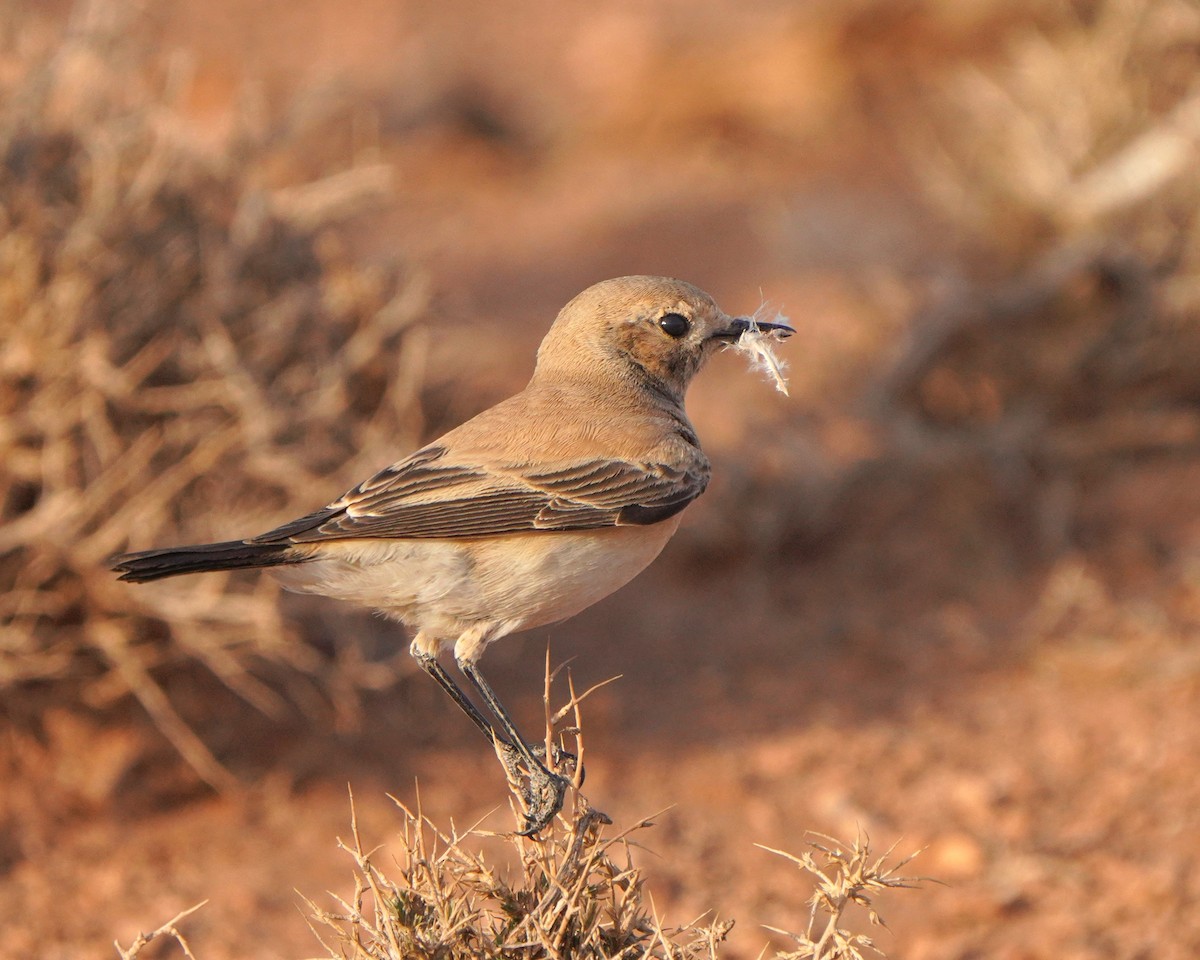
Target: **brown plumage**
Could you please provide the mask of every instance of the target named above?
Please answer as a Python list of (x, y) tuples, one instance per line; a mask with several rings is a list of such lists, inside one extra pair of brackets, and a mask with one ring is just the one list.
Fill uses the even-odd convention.
[[(705, 490), (711, 469), (682, 405), (688, 384), (719, 345), (735, 342), (755, 322), (725, 315), (706, 293), (683, 281), (654, 277), (626, 277), (593, 285), (564, 306), (541, 345), (533, 378), (522, 392), (481, 413), (429, 445), (384, 469), (318, 511), (246, 540), (145, 551), (116, 558), (114, 568), (124, 580), (145, 581), (185, 573), (240, 567), (268, 567), (288, 588), (350, 600), (384, 611), (414, 629), (411, 652), (513, 763), (523, 765), (530, 779), (526, 832), (541, 829), (561, 806), (565, 781), (549, 770), (520, 737), (476, 666), (487, 644), (509, 633), (569, 617), (627, 582), (655, 558), (679, 524), (680, 512)], [(437, 653), (450, 646), (460, 667), (486, 701), (499, 730), (475, 708), (437, 662)], [(757, 325), (786, 334), (792, 329), (777, 323)]]

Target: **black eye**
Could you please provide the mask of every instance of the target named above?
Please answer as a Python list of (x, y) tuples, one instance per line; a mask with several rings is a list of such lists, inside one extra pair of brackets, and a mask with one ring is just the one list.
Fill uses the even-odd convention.
[(661, 329), (669, 336), (676, 339), (680, 338), (687, 334), (690, 328), (690, 323), (688, 319), (682, 315), (677, 313), (667, 313), (662, 316), (658, 322)]

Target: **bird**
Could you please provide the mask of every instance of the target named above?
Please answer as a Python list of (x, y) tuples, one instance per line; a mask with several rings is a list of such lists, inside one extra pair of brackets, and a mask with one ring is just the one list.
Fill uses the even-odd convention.
[[(411, 633), (410, 653), (497, 749), (511, 779), (516, 768), (528, 779), (522, 835), (535, 836), (560, 812), (569, 780), (551, 769), (552, 759), (525, 740), (478, 666), (487, 646), (507, 635), (567, 619), (623, 586), (654, 560), (680, 525), (682, 513), (707, 487), (712, 469), (684, 407), (685, 392), (696, 374), (722, 345), (734, 345), (751, 331), (782, 339), (795, 331), (786, 324), (724, 314), (710, 295), (684, 280), (633, 275), (595, 283), (563, 306), (538, 349), (534, 372), (526, 387), (377, 473), (318, 510), (247, 539), (137, 551), (113, 557), (112, 568), (123, 581), (146, 582), (188, 573), (264, 567), (289, 590), (353, 601), (402, 622)], [(485, 706), (477, 707), (438, 659), (448, 651)]]

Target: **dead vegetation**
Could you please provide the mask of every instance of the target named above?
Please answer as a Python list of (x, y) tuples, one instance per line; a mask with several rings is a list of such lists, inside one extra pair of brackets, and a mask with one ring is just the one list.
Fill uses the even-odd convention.
[[(422, 288), (392, 266), (365, 267), (350, 260), (327, 227), (386, 189), (386, 170), (368, 163), (284, 190), (270, 190), (260, 168), (288, 144), (247, 130), (227, 157), (196, 152), (172, 116), (183, 67), (157, 68), (92, 24), (53, 55), (34, 59), (6, 31), (0, 113), (0, 429), (0, 693), (53, 687), (56, 701), (102, 706), (135, 694), (196, 768), (215, 784), (228, 778), (161, 691), (166, 671), (202, 664), (246, 699), (269, 711), (279, 694), (254, 679), (254, 663), (270, 658), (314, 673), (325, 668), (280, 618), (270, 582), (220, 577), (143, 592), (113, 585), (101, 561), (117, 548), (223, 535), (225, 525), (278, 517), (376, 466), (379, 435), (391, 449), (420, 432)], [(997, 55), (941, 77), (902, 126), (908, 155), (950, 250), (937, 277), (892, 276), (874, 291), (892, 316), (911, 317), (910, 335), (876, 388), (865, 434), (883, 441), (825, 489), (807, 489), (791, 463), (750, 479), (770, 496), (729, 496), (762, 514), (746, 552), (780, 541), (802, 554), (814, 537), (867, 543), (870, 558), (915, 541), (927, 556), (902, 555), (888, 575), (920, 604), (932, 603), (911, 572), (928, 561), (952, 567), (956, 601), (990, 572), (941, 549), (929, 531), (955, 525), (990, 545), (1033, 532), (1040, 560), (1086, 549), (1079, 513), (1106, 511), (1086, 488), (1099, 476), (1147, 477), (1146, 464), (1194, 459), (1200, 439), (1200, 299), (1195, 65), (1200, 38), (1195, 6), (1182, 0), (1099, 0), (1046, 10)], [(443, 830), (405, 809), (398, 862), (352, 841), (357, 886), (336, 907), (312, 907), (333, 957), (500, 944), (522, 956), (552, 955), (566, 943), (625, 944), (623, 956), (712, 956), (716, 926), (662, 930), (627, 852), (640, 833), (609, 837), (584, 806), (540, 847)], [(1020, 889), (994, 908), (972, 876), (962, 914), (918, 921), (934, 937), (978, 944), (961, 952), (1038, 949), (1055, 898), (1063, 927), (1093, 926), (1130, 949), (1151, 949), (1137, 906), (1169, 907), (1186, 924), (1186, 841), (1145, 824), (1128, 827), (1113, 782), (1140, 778), (1100, 750), (1063, 761), (1063, 781), (1107, 774), (1108, 793), (1087, 785), (1096, 806), (1113, 805), (1113, 822), (1054, 859), (1035, 897)], [(1112, 571), (1098, 558), (1058, 561), (1023, 644), (1059, 644), (1060, 671), (1091, 686), (1076, 696), (1115, 707), (1141, 671), (1193, 678), (1195, 574), (1165, 580), (1159, 605), (1093, 609)], [(888, 869), (852, 843), (816, 852), (818, 914), (782, 956), (836, 956), (862, 936), (838, 918)], [(1000, 836), (1029, 863), (1055, 841), (1045, 819), (1053, 805), (1071, 828), (1075, 786), (1034, 784), (980, 808), (980, 862), (1012, 866), (1011, 852), (986, 850), (1014, 807), (1032, 826)], [(1060, 688), (1011, 763), (1023, 770), (1056, 745), (1035, 735), (1075, 742), (1077, 730), (1058, 729)], [(1146, 775), (1142, 818), (1169, 822), (1187, 808), (1161, 780)], [(1097, 636), (1113, 647), (1111, 673), (1096, 681), (1086, 668), (1096, 657), (1064, 643)], [(1078, 897), (1062, 897), (1061, 877), (1092, 881), (1097, 844), (1115, 858)], [(958, 610), (979, 660), (996, 654), (974, 616)], [(178, 917), (121, 954), (151, 954), (150, 939), (181, 938)], [(984, 519), (970, 497), (1003, 499), (1012, 512)], [(572, 913), (571, 889), (597, 898), (599, 913)], [(887, 528), (888, 512), (907, 515), (902, 538)], [(1129, 867), (1164, 870), (1161, 888)], [(1019, 676), (997, 698), (1029, 693)], [(538, 940), (503, 939), (512, 931), (537, 931)], [(1145, 899), (1116, 902), (1138, 883)], [(812, 640), (811, 617), (793, 639)], [(513, 868), (491, 856), (512, 849)], [(904, 614), (884, 611), (889, 632)], [(849, 728), (839, 751), (856, 751)], [(328, 475), (346, 457), (346, 477)], [(207, 517), (220, 504), (221, 530)]]
[(510, 869), (491, 862), (480, 845), (488, 837), (443, 830), (399, 802), (403, 832), (391, 867), (376, 852), (365, 849), (355, 822), (351, 842), (343, 846), (355, 860), (355, 892), (332, 912), (309, 902), (315, 930), (331, 958), (350, 960), (396, 960), (413, 957), (465, 960), (469, 958), (572, 957), (604, 959), (617, 957), (712, 958), (733, 923), (727, 921), (668, 929), (654, 916), (641, 873), (631, 857), (632, 836), (651, 825), (647, 821), (607, 838), (603, 828), (611, 822), (577, 794), (573, 811), (556, 822), (540, 840), (508, 835)]
[[(716, 960), (734, 921), (702, 918), (675, 928), (663, 925), (633, 854), (650, 820), (606, 837), (604, 827), (612, 822), (577, 795), (573, 812), (560, 817), (542, 841), (512, 835), (498, 838), (510, 846), (510, 870), (491, 863), (479, 846), (488, 836), (442, 830), (398, 801), (404, 828), (392, 867), (381, 865), (380, 851), (364, 849), (356, 822), (347, 849), (356, 866), (354, 893), (332, 912), (309, 901), (315, 931), (333, 960), (403, 960), (416, 957), (455, 960), (574, 957), (595, 960)], [(803, 935), (768, 927), (797, 946), (775, 954), (776, 960), (861, 960), (863, 948), (884, 956), (867, 934), (847, 929), (846, 909), (854, 903), (867, 908), (870, 924), (883, 924), (870, 898), (882, 891), (913, 886), (918, 881), (895, 874), (908, 860), (890, 866), (886, 856), (874, 858), (864, 836), (847, 845), (827, 837), (810, 843), (823, 863), (807, 852), (799, 857), (774, 851), (794, 861), (814, 886), (811, 919)]]
[[(424, 340), (412, 327), (424, 308), (423, 286), (394, 264), (366, 265), (349, 260), (332, 229), (349, 211), (380, 194), (379, 167), (334, 171), (327, 179), (278, 192), (268, 189), (262, 168), (287, 142), (243, 131), (228, 152), (215, 157), (186, 138), (175, 107), (183, 64), (162, 67), (140, 55), (145, 38), (114, 5), (81, 5), (60, 45), (36, 55), (6, 23), (0, 114), (0, 575), (0, 692), (63, 684), (58, 696), (100, 707), (132, 692), (204, 780), (226, 786), (230, 778), (165, 697), (155, 677), (173, 664), (200, 663), (256, 707), (273, 709), (279, 696), (253, 678), (256, 658), (319, 672), (321, 664), (280, 618), (272, 584), (220, 577), (149, 592), (115, 584), (104, 561), (122, 548), (220, 538), (222, 530), (266, 524), (279, 515), (311, 509), (317, 496), (342, 482), (335, 469), (366, 470), (359, 458), (418, 437)], [(208, 523), (208, 508), (219, 504), (227, 528)]]
[[(535, 960), (570, 957), (582, 960), (717, 960), (734, 921), (703, 917), (677, 927), (664, 924), (633, 855), (653, 822), (646, 820), (611, 835), (604, 831), (612, 822), (577, 793), (573, 810), (559, 817), (542, 839), (441, 828), (400, 801), (401, 832), (396, 843), (366, 848), (352, 808), (351, 839), (339, 843), (354, 861), (353, 892), (345, 897), (329, 893), (336, 905), (331, 909), (307, 899), (310, 927), (330, 960)], [(847, 844), (825, 836), (808, 842), (813, 851), (797, 855), (769, 850), (794, 862), (813, 886), (811, 914), (803, 934), (774, 927), (765, 928), (795, 946), (773, 953), (774, 960), (864, 960), (864, 950), (886, 957), (872, 937), (852, 928), (848, 908), (861, 906), (871, 926), (886, 926), (874, 903), (880, 892), (915, 887), (922, 879), (897, 874), (912, 857), (889, 864), (890, 853), (875, 857), (864, 835)], [(122, 960), (134, 960), (153, 941), (171, 938), (189, 960), (198, 960), (179, 924), (206, 904), (200, 903), (117, 951)]]
[(176, 942), (187, 960), (197, 960), (178, 925), (181, 921), (203, 907), (207, 900), (183, 911), (153, 931), (139, 934), (128, 948), (122, 948), (119, 942), (113, 943), (122, 960), (132, 960), (141, 955), (143, 949), (155, 941), (168, 936)]
[(820, 836), (807, 841), (811, 850), (797, 856), (783, 851), (764, 848), (791, 861), (805, 874), (815, 882), (809, 922), (803, 935), (769, 927), (774, 932), (795, 942), (796, 949), (776, 954), (777, 960), (837, 960), (863, 960), (863, 949), (884, 955), (869, 935), (843, 927), (848, 909), (854, 905), (864, 908), (871, 926), (887, 926), (876, 908), (874, 898), (888, 890), (914, 888), (925, 878), (905, 876), (897, 873), (917, 855), (911, 855), (893, 864), (888, 862), (894, 847), (878, 857), (873, 857), (868, 838), (860, 831), (852, 843), (844, 843), (832, 837)]
[(1194, 159), (1200, 144), (1200, 92), (1193, 68), (1200, 50), (1200, 12), (1184, 0), (1097, 0), (1025, 30), (995, 66), (972, 65), (944, 79), (924, 102), (928, 109), (905, 128), (904, 142), (919, 182), (959, 249), (959, 276), (943, 276), (916, 313), (912, 339), (876, 395), (879, 410), (913, 411), (933, 429), (970, 430), (978, 441), (1034, 444), (1033, 454), (1069, 465), (1099, 457), (1197, 447), (1200, 425), (1192, 408), (1200, 392), (1195, 359), (1200, 353), (1200, 179)]
[(1097, 0), (1046, 8), (1010, 34), (1002, 52), (914, 81), (918, 93), (878, 90), (891, 105), (894, 136), (914, 185), (923, 195), (928, 228), (947, 252), (932, 268), (893, 267), (862, 280), (884, 315), (907, 317), (904, 332), (885, 346), (858, 403), (871, 452), (807, 490), (782, 548), (799, 552), (848, 525), (898, 476), (906, 486), (952, 485), (971, 472), (992, 490), (978, 507), (1009, 511), (1020, 555), (1040, 564), (1079, 546), (1077, 511), (1086, 477), (1118, 471), (1151, 458), (1195, 457), (1200, 448), (1200, 171), (1200, 91), (1193, 68), (1200, 54), (1200, 11), (1186, 0)]
[[(569, 701), (557, 711), (550, 708), (554, 676), (547, 658), (544, 686), (545, 743), (574, 758), (570, 802), (537, 837), (437, 824), (420, 810), (391, 797), (399, 813), (400, 831), (395, 843), (365, 844), (351, 789), (351, 836), (337, 845), (353, 859), (353, 892), (343, 896), (332, 892), (333, 909), (305, 896), (310, 928), (331, 960), (717, 960), (735, 921), (706, 915), (676, 927), (663, 922), (636, 855), (654, 822), (650, 817), (611, 833), (612, 819), (593, 807), (581, 790), (585, 752), (581, 703), (596, 687), (578, 695), (568, 673)], [(759, 846), (794, 863), (812, 890), (809, 917), (803, 933), (767, 926), (768, 930), (794, 946), (774, 953), (775, 960), (863, 960), (863, 950), (886, 956), (851, 913), (857, 907), (871, 926), (885, 926), (875, 900), (887, 891), (917, 887), (924, 879), (898, 873), (916, 854), (892, 863), (893, 848), (876, 857), (862, 831), (848, 844), (820, 834), (808, 840), (810, 850), (798, 855)], [(139, 934), (128, 949), (116, 945), (122, 960), (133, 960), (153, 941), (171, 937), (189, 959), (196, 960), (178, 922), (205, 906), (201, 902), (149, 933)], [(517, 824), (524, 823), (520, 784), (513, 782), (510, 806)]]

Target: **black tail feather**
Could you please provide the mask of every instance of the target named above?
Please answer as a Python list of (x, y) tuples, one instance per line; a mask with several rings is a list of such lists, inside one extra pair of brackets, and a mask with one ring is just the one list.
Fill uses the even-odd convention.
[(258, 544), (241, 541), (224, 542), (156, 549), (121, 555), (112, 559), (112, 569), (120, 574), (121, 581), (146, 582), (182, 574), (232, 569), (266, 567), (301, 562), (305, 557), (295, 555), (291, 544)]

